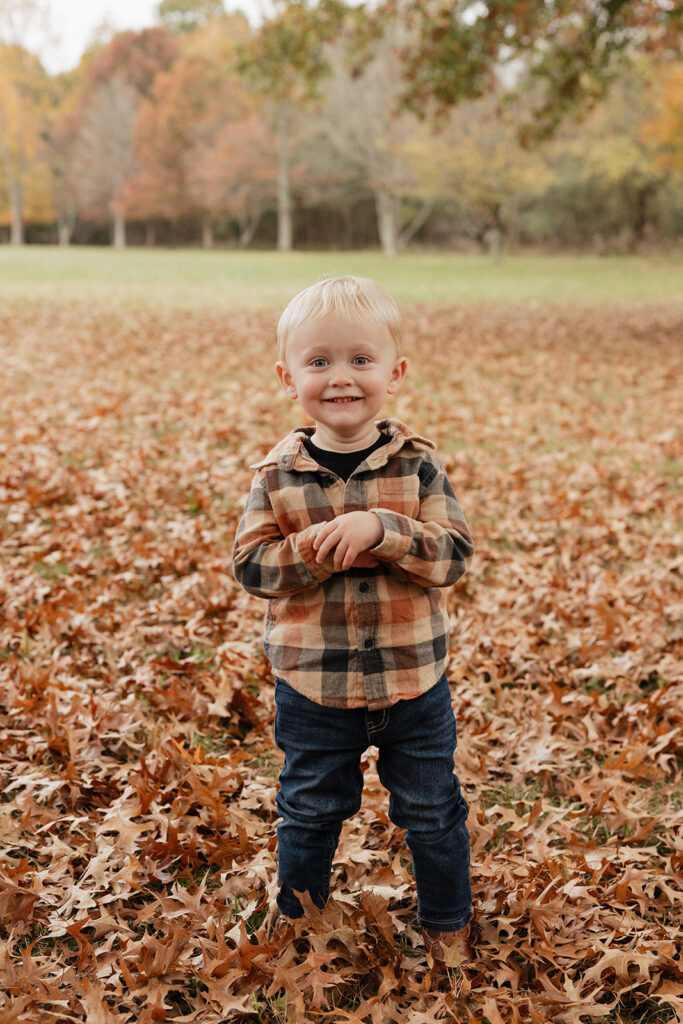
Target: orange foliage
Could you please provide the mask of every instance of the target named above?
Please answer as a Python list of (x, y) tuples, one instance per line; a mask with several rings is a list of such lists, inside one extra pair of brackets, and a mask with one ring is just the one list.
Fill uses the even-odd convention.
[(663, 169), (671, 169), (683, 174), (683, 67), (679, 66), (670, 72), (658, 85), (655, 98), (656, 114), (652, 121), (643, 127), (643, 138), (658, 145), (659, 149), (655, 157), (655, 162)]
[(234, 43), (247, 31), (243, 18), (236, 17), (191, 34), (182, 54), (168, 71), (157, 75), (149, 99), (141, 104), (136, 133), (137, 147), (141, 168), (130, 184), (128, 192), (130, 208), (142, 216), (177, 216), (198, 212), (220, 213), (227, 210), (242, 218), (254, 197), (269, 196), (271, 189), (264, 190), (264, 182), (274, 177), (272, 145), (241, 81), (231, 66)]
[(116, 33), (108, 44), (98, 51), (89, 62), (85, 71), (89, 91), (96, 89), (113, 78), (117, 78), (134, 87), (141, 96), (149, 96), (154, 78), (158, 73), (169, 69), (179, 54), (179, 44), (164, 27), (152, 27), (136, 32), (129, 30)]

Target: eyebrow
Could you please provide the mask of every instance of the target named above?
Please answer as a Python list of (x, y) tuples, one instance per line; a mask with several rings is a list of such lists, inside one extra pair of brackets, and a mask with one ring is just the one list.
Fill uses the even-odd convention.
[[(301, 357), (306, 359), (310, 358), (323, 356), (327, 357), (333, 351), (330, 347), (325, 347), (324, 342), (311, 346), (300, 353)], [(368, 343), (359, 343), (358, 347), (351, 350), (354, 357), (358, 355), (368, 355), (377, 356), (377, 351), (376, 347)]]

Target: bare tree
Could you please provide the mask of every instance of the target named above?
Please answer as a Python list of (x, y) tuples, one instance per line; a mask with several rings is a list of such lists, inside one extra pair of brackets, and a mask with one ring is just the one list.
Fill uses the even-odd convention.
[(354, 76), (345, 65), (340, 49), (335, 49), (331, 61), (332, 73), (323, 86), (326, 101), (324, 110), (315, 120), (316, 139), (309, 158), (319, 177), (324, 177), (323, 164), (334, 178), (340, 175), (348, 182), (354, 182), (356, 189), (369, 190), (374, 196), (380, 244), (385, 255), (393, 257), (424, 222), (431, 208), (431, 201), (422, 202), (406, 221), (406, 200), (416, 196), (415, 180), (411, 165), (410, 146), (417, 130), (417, 118), (407, 113), (395, 114), (395, 107), (400, 88), (399, 68), (393, 55), (394, 41), (388, 36), (377, 45), (374, 58), (361, 75)]
[(76, 189), (80, 208), (86, 213), (95, 214), (109, 213), (113, 224), (113, 244), (117, 249), (125, 246), (126, 187), (136, 167), (133, 133), (139, 99), (134, 87), (115, 77), (99, 86), (86, 110), (75, 149), (74, 166)]
[(59, 245), (68, 246), (76, 223), (78, 200), (77, 193), (74, 184), (74, 173), (73, 169), (74, 149), (77, 139), (73, 131), (73, 118), (66, 117), (51, 126), (47, 139), (47, 152), (52, 175), (52, 197), (57, 219)]

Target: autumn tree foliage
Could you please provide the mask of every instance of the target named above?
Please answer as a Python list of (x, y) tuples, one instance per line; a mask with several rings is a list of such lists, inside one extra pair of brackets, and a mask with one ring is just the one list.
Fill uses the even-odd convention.
[[(272, 99), (276, 98), (279, 163), (279, 248), (291, 246), (291, 191), (289, 182), (290, 142), (287, 118), (295, 100), (300, 104), (322, 94), (329, 100), (336, 84), (325, 81), (338, 75), (339, 61), (333, 71), (328, 44), (335, 39), (345, 45), (349, 100), (342, 122), (331, 116), (327, 134), (330, 150), (353, 160), (343, 142), (345, 120), (353, 119), (355, 107), (376, 91), (373, 80), (383, 51), (391, 39), (393, 85), (384, 91), (384, 107), (368, 116), (368, 131), (356, 134), (358, 153), (374, 142), (379, 117), (394, 135), (406, 111), (422, 118), (428, 117), (444, 128), (459, 105), (498, 94), (501, 107), (506, 101), (500, 86), (500, 69), (508, 63), (515, 70), (507, 76), (513, 102), (524, 107), (527, 117), (516, 124), (517, 136), (527, 147), (553, 135), (569, 116), (582, 116), (604, 97), (633, 54), (644, 50), (668, 55), (679, 42), (680, 11), (658, 0), (587, 0), (578, 4), (557, 0), (542, 4), (527, 3), (423, 2), (404, 0), (351, 8), (336, 0), (296, 0), (275, 4), (275, 11), (250, 43), (241, 70)], [(395, 252), (400, 236), (395, 225), (400, 207), (395, 173), (385, 167), (384, 181), (375, 190), (380, 238), (385, 252)], [(489, 203), (491, 232), (500, 234), (496, 201)], [(403, 174), (403, 189), (411, 175)], [(386, 155), (393, 148), (384, 141)]]
[(97, 52), (87, 66), (85, 89), (92, 89), (115, 78), (133, 87), (140, 97), (148, 97), (157, 74), (170, 68), (180, 53), (180, 47), (174, 38), (163, 27), (151, 27), (136, 32), (128, 30), (116, 33), (107, 45)]
[(431, 135), (427, 146), (416, 135), (412, 148), (420, 190), (446, 203), (463, 234), (491, 247), (521, 236), (531, 227), (540, 237), (560, 239), (570, 246), (587, 237), (596, 251), (605, 251), (611, 244), (628, 253), (654, 232), (661, 205), (674, 184), (668, 170), (658, 164), (654, 124), (659, 122), (665, 101), (661, 72), (651, 58), (641, 57), (619, 76), (604, 99), (579, 120), (566, 120), (542, 146), (526, 147), (520, 143), (520, 127), (527, 121), (533, 98), (522, 99), (514, 106), (507, 104), (500, 88), (478, 99), (462, 102), (444, 118), (440, 130)]
[[(607, 208), (620, 198), (627, 213), (622, 220), (622, 230), (627, 249), (642, 240), (649, 222), (650, 208), (666, 176), (655, 162), (655, 146), (646, 139), (645, 127), (656, 114), (656, 101), (647, 85), (648, 70), (633, 68), (614, 84), (606, 101), (591, 111), (578, 130), (576, 125), (566, 124), (547, 151), (547, 165), (554, 164), (556, 182), (594, 192)], [(602, 225), (595, 224), (596, 232)]]
[(243, 245), (252, 236), (271, 192), (269, 184), (273, 177), (272, 147), (258, 112), (238, 75), (233, 70), (235, 44), (249, 32), (244, 17), (223, 18), (187, 36), (182, 52), (169, 71), (158, 74), (150, 95), (141, 106), (136, 131), (141, 168), (130, 184), (131, 203), (138, 213), (150, 216), (199, 216), (202, 226), (203, 246), (212, 246), (212, 219), (223, 212), (236, 220)]
[(656, 111), (651, 121), (643, 126), (643, 134), (646, 141), (657, 147), (655, 162), (660, 169), (675, 171), (678, 176), (683, 175), (683, 66), (678, 65), (668, 69), (657, 84), (656, 99)]
[(285, 4), (280, 3), (275, 16), (265, 22), (256, 34), (238, 50), (238, 67), (245, 80), (262, 100), (277, 141), (277, 199), (278, 231), (277, 246), (280, 251), (290, 251), (293, 243), (293, 206), (291, 184), (292, 142), (292, 124), (297, 114), (309, 110), (320, 97), (319, 84), (329, 74), (330, 66), (323, 44), (334, 39), (339, 17), (348, 12), (342, 3), (335, 3), (333, 21), (327, 17), (329, 7), (320, 7), (320, 12), (306, 0), (294, 0)]
[[(189, 185), (187, 171), (189, 163), (187, 155), (194, 144), (198, 127), (219, 97), (225, 78), (220, 53), (224, 40), (217, 47), (212, 34), (195, 32), (187, 41), (185, 48), (173, 66), (157, 76), (150, 95), (141, 105), (136, 126), (136, 139), (140, 160), (139, 172), (131, 183), (131, 199), (138, 214), (171, 217), (186, 216), (196, 211)], [(199, 209), (206, 225), (207, 211)]]
[[(359, 67), (371, 51), (375, 40), (383, 38), (388, 23), (399, 22), (406, 30), (406, 41), (396, 52), (404, 82), (400, 103), (417, 114), (439, 116), (465, 99), (476, 98), (488, 91), (497, 68), (503, 63), (520, 62), (534, 82), (541, 85), (541, 94), (523, 131), (528, 142), (549, 136), (568, 115), (579, 113), (603, 97), (625, 59), (635, 52), (655, 53), (664, 58), (680, 56), (683, 7), (668, 0), (552, 0), (541, 3), (530, 0), (429, 0), (386, 0), (362, 7), (354, 19), (354, 28), (349, 37)], [(339, 0), (296, 0), (308, 10), (310, 24), (324, 23), (329, 33), (341, 35), (347, 20)]]
[(208, 118), (194, 129), (194, 142), (186, 156), (188, 192), (206, 212), (203, 241), (206, 248), (212, 244), (211, 217), (225, 214), (236, 227), (238, 244), (243, 249), (251, 242), (264, 214), (274, 201), (276, 156), (275, 143), (260, 112), (253, 107), (247, 97), (239, 115), (226, 120), (225, 111), (221, 111), (219, 124), (215, 118)]
[(215, 231), (222, 240), (249, 245), (265, 215), (262, 242), (277, 216), (277, 247), (290, 250), (296, 238), (295, 204), (301, 209), (302, 241), (313, 218), (353, 226), (360, 207), (359, 236), (365, 245), (375, 239), (389, 256), (398, 251), (419, 231), (421, 240), (487, 245), (495, 254), (507, 240), (629, 248), (655, 237), (677, 238), (683, 226), (683, 202), (680, 197), (680, 66), (672, 57), (680, 40), (678, 9), (662, 0), (548, 0), (544, 3), (391, 0), (375, 5), (351, 5), (338, 0), (278, 0), (260, 27), (251, 29), (243, 15), (227, 16), (222, 0), (166, 0), (158, 6), (159, 25), (137, 32), (121, 32), (88, 50), (75, 70), (50, 78), (22, 40), (42, 8), (41, 0), (0, 0), (0, 38), (7, 24), (0, 66), (0, 218), (15, 243), (24, 238), (24, 221), (55, 231), (62, 243), (110, 223), (114, 244), (123, 245), (131, 220), (138, 239), (153, 241), (156, 228), (212, 246)]
[(38, 59), (21, 45), (3, 43), (0, 38), (0, 218), (5, 214), (11, 224), (11, 243), (20, 245), (24, 239), (24, 221), (26, 216), (46, 219), (52, 216), (49, 174), (44, 158), (42, 136), (47, 124), (50, 101), (50, 86), (47, 76)]
[(112, 243), (119, 248), (125, 245), (125, 220), (128, 210), (127, 188), (137, 165), (134, 138), (134, 127), (141, 98), (148, 94), (157, 71), (171, 65), (177, 53), (176, 43), (163, 28), (150, 28), (139, 32), (119, 32), (108, 43), (89, 52), (75, 71), (58, 77), (55, 81), (53, 106), (45, 139), (46, 154), (52, 170), (52, 193), (58, 220), (60, 242), (66, 242), (70, 237), (77, 213), (86, 218), (112, 220)]
[(424, 122), (421, 131), (412, 136), (408, 149), (418, 193), (424, 200), (447, 209), (462, 236), (472, 240), (498, 258), (506, 241), (516, 233), (523, 210), (533, 205), (549, 187), (552, 177), (543, 152), (522, 148), (518, 136), (520, 114), (501, 119), (498, 110), (502, 88), (498, 86), (485, 96), (462, 102), (443, 119), (438, 131), (430, 131)]
[(113, 243), (116, 248), (125, 246), (125, 219), (130, 207), (128, 192), (131, 179), (138, 166), (134, 133), (140, 102), (147, 96), (158, 73), (171, 66), (177, 54), (177, 46), (164, 29), (155, 28), (134, 32), (119, 33), (96, 54), (86, 69), (78, 137), (74, 149), (74, 167), (79, 206), (87, 216), (110, 215), (113, 223)]
[(309, 115), (309, 136), (305, 152), (308, 159), (305, 188), (306, 194), (314, 190), (329, 202), (347, 196), (352, 189), (356, 195), (371, 194), (375, 206), (379, 241), (385, 255), (392, 258), (403, 247), (427, 216), (432, 204), (431, 197), (425, 197), (414, 211), (411, 204), (420, 194), (412, 156), (422, 146), (428, 148), (427, 133), (417, 119), (408, 112), (395, 113), (394, 108), (399, 88), (392, 36), (388, 34), (376, 48), (363, 76), (356, 76), (348, 66), (339, 47), (330, 50), (330, 72), (321, 87), (322, 100), (319, 109)]

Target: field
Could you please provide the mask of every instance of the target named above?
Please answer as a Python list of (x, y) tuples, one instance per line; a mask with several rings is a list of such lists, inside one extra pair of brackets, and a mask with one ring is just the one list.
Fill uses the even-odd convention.
[(62, 304), (87, 301), (140, 308), (227, 312), (282, 308), (292, 295), (324, 274), (357, 273), (380, 279), (401, 303), (512, 302), (535, 300), (570, 301), (639, 300), (681, 297), (683, 282), (680, 258), (577, 258), (557, 256), (519, 256), (494, 263), (485, 255), (405, 254), (392, 261), (375, 252), (302, 252), (283, 254), (271, 252), (195, 251), (132, 249), (121, 253), (108, 248), (80, 248), (28, 247), (19, 250), (0, 246), (0, 298)]
[[(390, 263), (375, 255), (1, 250), (0, 255), (0, 789), (0, 1021), (15, 1024), (149, 1024), (156, 1020), (354, 1024), (657, 1022), (683, 1020), (680, 905), (683, 862), (681, 540), (683, 273), (672, 261), (511, 258), (496, 266), (481, 258), (410, 255)], [(273, 681), (261, 648), (264, 603), (240, 591), (230, 574), (230, 552), (253, 462), (301, 418), (274, 378), (273, 330), (281, 303), (321, 273), (352, 270), (381, 278), (404, 304), (410, 365), (405, 386), (385, 410), (435, 441), (471, 527), (477, 548), (472, 572), (447, 594), (452, 630), (448, 669), (459, 739), (455, 765), (471, 810), (474, 958), (444, 972), (427, 956), (415, 927), (412, 870), (402, 831), (390, 822), (371, 747), (365, 757), (363, 808), (344, 828), (334, 865), (330, 904), (276, 943), (268, 910), (277, 890), (274, 797), (281, 756), (273, 742)]]

